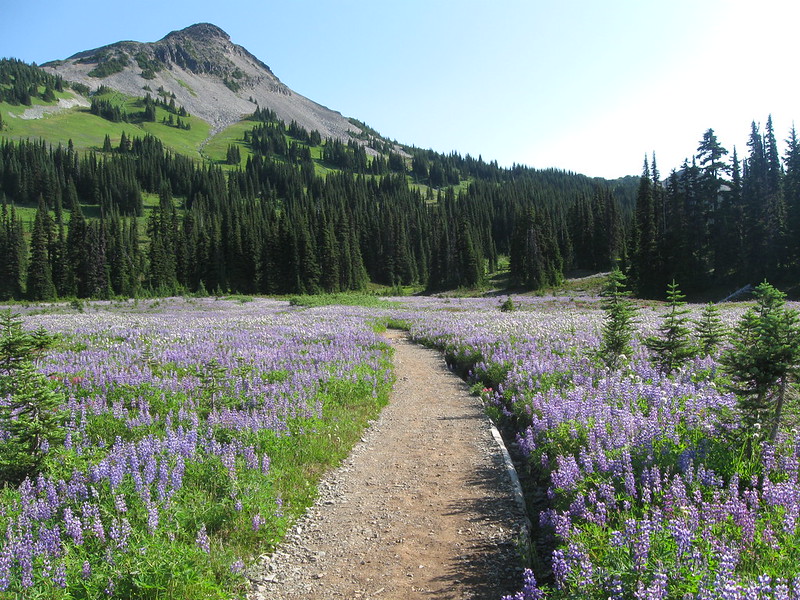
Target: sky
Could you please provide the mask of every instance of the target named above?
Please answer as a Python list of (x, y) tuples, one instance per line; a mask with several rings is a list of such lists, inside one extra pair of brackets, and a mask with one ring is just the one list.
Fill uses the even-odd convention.
[(644, 157), (655, 155), (663, 176), (694, 155), (706, 129), (713, 128), (722, 145), (744, 158), (752, 121), (762, 128), (771, 114), (777, 139), (783, 142), (800, 113), (799, 43), (800, 5), (796, 0), (391, 0), (138, 1), (134, 2), (32, 0), (6, 3), (0, 19), (0, 55), (40, 64), (121, 40), (156, 41), (172, 31), (200, 22), (214, 23), (270, 67), (276, 76), (297, 93), (367, 124), (386, 137), (410, 145), (497, 161), (502, 166), (521, 164), (537, 168), (552, 167), (604, 178), (641, 174)]

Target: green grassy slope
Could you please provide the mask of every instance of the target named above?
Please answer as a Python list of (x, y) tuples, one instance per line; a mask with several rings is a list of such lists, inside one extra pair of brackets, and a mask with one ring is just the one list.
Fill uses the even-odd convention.
[[(45, 102), (39, 97), (32, 97), (30, 106), (16, 105), (0, 101), (0, 115), (3, 124), (0, 130), (0, 138), (42, 140), (55, 146), (59, 144), (65, 145), (71, 140), (76, 150), (101, 152), (106, 135), (111, 139), (112, 148), (118, 146), (123, 133), (129, 138), (142, 137), (148, 134), (155, 136), (171, 151), (199, 161), (209, 161), (227, 170), (243, 167), (252, 154), (244, 139), (245, 133), (259, 124), (254, 120), (242, 120), (211, 136), (211, 125), (195, 116), (181, 117), (181, 121), (189, 126), (187, 130), (167, 123), (170, 118), (177, 124), (177, 115), (171, 113), (160, 105), (156, 107), (156, 118), (154, 122), (144, 122), (143, 117), (145, 106), (144, 97), (147, 93), (159, 100), (159, 92), (147, 89), (142, 90), (142, 97), (132, 97), (109, 89), (91, 97), (108, 102), (127, 114), (127, 122), (115, 122), (93, 114), (88, 106), (59, 107), (58, 100), (73, 101), (80, 100), (85, 104), (87, 100), (66, 87), (64, 92), (56, 92), (56, 101)], [(309, 147), (315, 166), (316, 174), (323, 177), (332, 172), (338, 172), (338, 168), (322, 161), (323, 145)], [(227, 165), (226, 158), (228, 147), (233, 144), (239, 146), (241, 159), (239, 165)], [(433, 190), (409, 176), (409, 182), (426, 196)], [(456, 192), (466, 189), (471, 180), (467, 178), (456, 187)], [(299, 141), (285, 135), (289, 144)], [(33, 114), (39, 118), (28, 118)], [(279, 156), (272, 160), (282, 160)]]
[[(123, 132), (128, 137), (141, 137), (150, 134), (160, 139), (165, 147), (175, 152), (197, 160), (208, 160), (225, 168), (237, 168), (225, 163), (228, 146), (232, 144), (240, 145), (241, 162), (239, 166), (243, 166), (251, 154), (249, 147), (244, 142), (244, 133), (258, 124), (254, 121), (244, 120), (234, 124), (212, 136), (210, 124), (196, 117), (181, 117), (182, 121), (189, 124), (190, 129), (180, 129), (162, 122), (171, 115), (167, 110), (157, 106), (155, 122), (145, 122), (140, 119), (144, 108), (143, 98), (135, 98), (116, 92), (100, 94), (96, 98), (109, 101), (129, 115), (129, 122), (113, 122), (91, 113), (89, 108), (79, 106), (46, 113), (38, 118), (23, 118), (42, 107), (57, 108), (59, 99), (74, 100), (77, 95), (70, 91), (57, 93), (57, 101), (46, 103), (35, 97), (30, 106), (16, 105), (0, 102), (0, 114), (4, 123), (0, 136), (15, 140), (28, 139), (41, 139), (53, 145), (66, 145), (70, 139), (77, 151), (101, 151), (106, 134), (110, 137), (112, 146), (117, 147)], [(312, 156), (316, 161), (321, 161), (322, 147), (316, 146), (311, 148)], [(322, 176), (332, 170), (317, 162), (317, 170)]]
[[(181, 118), (192, 127), (186, 131), (160, 122), (170, 114), (158, 106), (155, 122), (142, 122), (139, 117), (143, 110), (142, 98), (133, 98), (114, 92), (96, 96), (111, 102), (129, 113), (130, 122), (113, 122), (92, 114), (88, 107), (75, 107), (44, 114), (39, 118), (22, 118), (39, 107), (57, 107), (57, 102), (46, 103), (34, 97), (31, 107), (0, 103), (0, 113), (3, 119), (4, 126), (0, 136), (16, 139), (42, 139), (54, 145), (65, 144), (71, 139), (76, 149), (80, 151), (101, 149), (106, 135), (110, 137), (113, 145), (117, 145), (123, 132), (129, 137), (141, 137), (149, 133), (161, 139), (165, 146), (176, 152), (200, 159), (199, 146), (208, 136), (211, 127), (199, 118), (191, 117)], [(56, 94), (58, 98), (73, 99), (77, 96), (71, 91)]]

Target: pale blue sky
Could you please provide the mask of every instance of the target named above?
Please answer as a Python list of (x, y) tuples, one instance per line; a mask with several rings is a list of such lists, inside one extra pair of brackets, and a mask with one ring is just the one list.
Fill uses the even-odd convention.
[(722, 144), (744, 156), (751, 120), (763, 123), (771, 112), (779, 140), (783, 140), (800, 112), (800, 83), (797, 76), (799, 4), (792, 0), (496, 0), (361, 0), (163, 1), (141, 0), (123, 3), (93, 0), (78, 2), (32, 0), (7, 3), (0, 18), (0, 55), (41, 63), (125, 39), (148, 42), (197, 22), (213, 22), (271, 67), (274, 73), (295, 91), (348, 116), (362, 120), (389, 138), (437, 151), (467, 153), (508, 166), (515, 162), (541, 168), (555, 167), (608, 178), (640, 173), (644, 155), (656, 152), (660, 169), (664, 175), (694, 153), (705, 129), (714, 128)]

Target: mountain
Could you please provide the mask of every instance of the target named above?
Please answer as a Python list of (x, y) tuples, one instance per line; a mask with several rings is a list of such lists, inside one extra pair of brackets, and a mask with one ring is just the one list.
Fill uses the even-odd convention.
[(272, 109), (286, 124), (294, 121), (309, 131), (317, 130), (325, 138), (346, 140), (362, 131), (338, 112), (329, 109), (293, 91), (279, 80), (268, 66), (244, 48), (232, 42), (228, 34), (214, 24), (200, 23), (168, 34), (159, 41), (150, 43), (123, 41), (92, 50), (80, 52), (64, 60), (52, 61), (41, 66), (44, 70), (67, 80), (84, 84), (92, 90), (105, 86), (131, 96), (141, 96), (160, 88), (174, 95), (176, 103), (212, 126), (212, 135), (255, 111), (257, 107)]

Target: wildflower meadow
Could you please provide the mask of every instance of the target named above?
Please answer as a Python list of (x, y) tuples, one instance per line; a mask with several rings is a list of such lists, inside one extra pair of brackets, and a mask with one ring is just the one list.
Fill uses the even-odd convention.
[[(453, 300), (410, 324), (413, 339), (444, 351), (453, 367), (469, 374), (494, 417), (508, 427), (525, 459), (533, 524), (529, 570), (518, 594), (506, 600), (561, 599), (800, 599), (800, 440), (797, 434), (797, 406), (792, 407), (775, 439), (770, 442), (765, 423), (747, 427), (730, 378), (719, 363), (725, 344), (707, 354), (699, 352), (675, 371), (665, 372), (647, 345), (664, 321), (665, 308), (660, 305), (641, 306), (635, 317), (630, 352), (615, 369), (599, 358), (605, 314), (595, 300), (537, 298), (519, 301), (516, 312), (501, 312), (487, 300)], [(692, 339), (702, 347), (704, 306), (687, 307)], [(720, 328), (730, 332), (742, 317), (745, 307), (731, 306), (720, 311)]]
[[(529, 569), (514, 599), (800, 599), (800, 445), (795, 391), (788, 384), (782, 422), (773, 437), (768, 423), (745, 413), (739, 382), (731, 370), (731, 338), (752, 304), (725, 306), (713, 315), (718, 336), (710, 334), (707, 306), (636, 304), (629, 341), (625, 338), (610, 361), (604, 354), (607, 312), (597, 297), (525, 297), (512, 299), (398, 298), (368, 306), (306, 305), (263, 299), (185, 299), (87, 304), (82, 312), (71, 307), (21, 307), (19, 319), (32, 344), (46, 331), (53, 343), (30, 359), (57, 404), (50, 433), (34, 438), (37, 460), (23, 473), (9, 472), (0, 496), (0, 598), (229, 597), (243, 594), (247, 562), (276, 545), (292, 519), (311, 502), (319, 475), (342, 458), (387, 400), (392, 381), (390, 349), (378, 333), (388, 325), (407, 329), (413, 341), (442, 350), (452, 368), (470, 381), (523, 460), (523, 479), (533, 526), (530, 543), (519, 550)], [(674, 331), (684, 331), (694, 350), (669, 354), (657, 340)], [(12, 444), (16, 432), (1, 419), (0, 443)], [(0, 408), (14, 406), (18, 391), (6, 392)]]
[[(43, 328), (57, 340), (34, 364), (58, 399), (63, 422), (59, 442), (43, 440), (42, 461), (17, 485), (5, 485), (0, 493), (0, 598), (228, 598), (243, 591), (245, 562), (255, 553), (267, 551), (284, 534), (289, 520), (312, 502), (315, 483), (321, 472), (345, 456), (366, 423), (383, 406), (392, 383), (388, 349), (365, 318), (293, 310), (283, 301), (171, 300), (89, 305), (86, 311), (50, 310), (24, 316), (25, 329)], [(9, 426), (0, 432), (0, 443), (13, 441)]]

